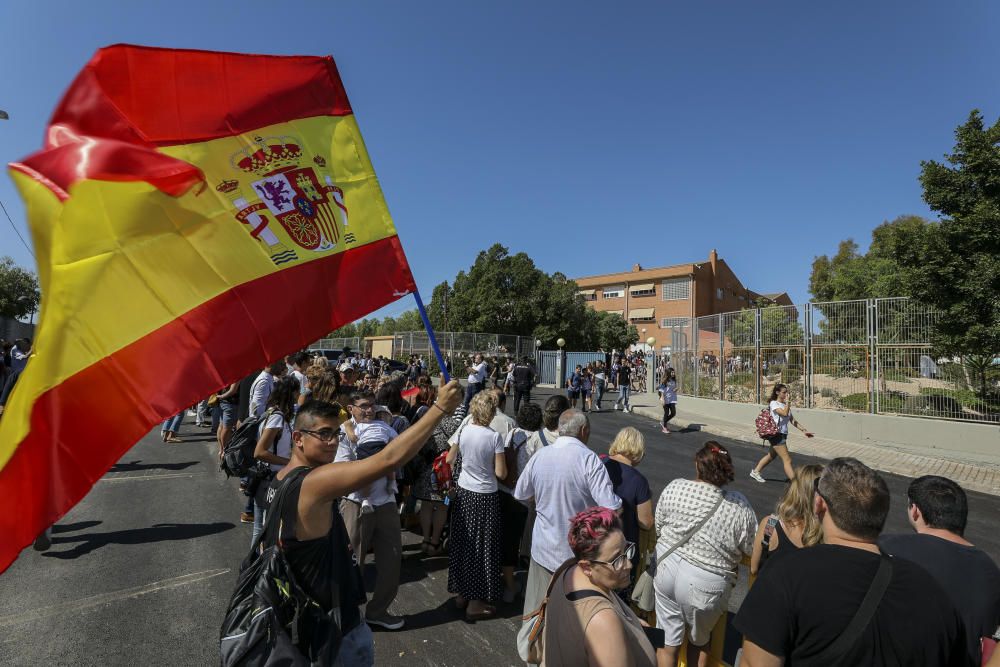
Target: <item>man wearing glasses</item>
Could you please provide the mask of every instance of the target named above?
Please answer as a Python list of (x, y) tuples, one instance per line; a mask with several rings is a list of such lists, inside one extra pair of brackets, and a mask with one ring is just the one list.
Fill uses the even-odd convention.
[(776, 667), (787, 664), (846, 665), (894, 665), (938, 667), (972, 664), (965, 645), (962, 621), (947, 595), (925, 570), (908, 561), (883, 555), (876, 544), (889, 511), (890, 494), (881, 475), (854, 458), (836, 458), (828, 464), (822, 476), (815, 481), (814, 511), (822, 523), (825, 543), (789, 553), (773, 566), (762, 571), (742, 605), (733, 624), (744, 635), (742, 667)]
[[(337, 500), (382, 478), (416, 455), (443, 417), (454, 412), (463, 397), (459, 382), (453, 381), (440, 388), (437, 400), (423, 418), (379, 452), (363, 460), (334, 462), (338, 447), (340, 425), (348, 418), (340, 405), (311, 400), (302, 405), (295, 419), (290, 460), (271, 482), (267, 500), (271, 501), (283, 481), (296, 469), (309, 468), (305, 474), (292, 477), (287, 491), (284, 514), (281, 518), (283, 549), (300, 584), (327, 610), (338, 608), (341, 639), (338, 660), (346, 665), (373, 665), (374, 649), (370, 629), (363, 619), (359, 608), (365, 599), (364, 586), (343, 520), (337, 508)], [(338, 591), (337, 599), (332, 599), (331, 591)]]

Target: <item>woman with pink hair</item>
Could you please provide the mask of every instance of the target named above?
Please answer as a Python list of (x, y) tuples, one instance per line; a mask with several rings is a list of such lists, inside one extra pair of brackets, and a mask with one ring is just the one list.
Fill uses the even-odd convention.
[(544, 637), (544, 663), (548, 667), (589, 665), (593, 667), (654, 667), (657, 663), (655, 646), (662, 646), (662, 632), (647, 627), (614, 592), (629, 585), (635, 544), (625, 541), (620, 520), (614, 511), (594, 506), (579, 513), (571, 521), (568, 539), (574, 557), (562, 565), (554, 574), (545, 614)]

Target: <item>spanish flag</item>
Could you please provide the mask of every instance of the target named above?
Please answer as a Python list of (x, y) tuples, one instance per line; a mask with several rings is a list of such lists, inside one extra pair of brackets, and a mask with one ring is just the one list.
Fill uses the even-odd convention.
[(334, 61), (328, 57), (280, 57), (117, 45), (100, 50), (75, 79), (50, 120), (44, 149), (9, 168), (27, 206), (43, 298), (33, 355), (18, 382), (0, 424), (0, 573), (43, 530), (64, 515), (133, 444), (158, 422), (255, 369), (415, 290), (414, 282)]

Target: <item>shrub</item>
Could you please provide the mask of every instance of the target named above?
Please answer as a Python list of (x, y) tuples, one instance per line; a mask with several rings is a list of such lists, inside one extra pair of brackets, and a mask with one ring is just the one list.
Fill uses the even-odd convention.
[(952, 396), (937, 394), (922, 394), (909, 396), (903, 402), (902, 411), (908, 414), (942, 417), (960, 417), (963, 413), (961, 403)]
[(831, 398), (837, 396), (837, 392), (831, 388), (825, 387), (819, 390), (820, 395), (825, 398)]
[(856, 393), (840, 397), (840, 406), (847, 410), (865, 412), (869, 410), (868, 401), (869, 397), (867, 393)]

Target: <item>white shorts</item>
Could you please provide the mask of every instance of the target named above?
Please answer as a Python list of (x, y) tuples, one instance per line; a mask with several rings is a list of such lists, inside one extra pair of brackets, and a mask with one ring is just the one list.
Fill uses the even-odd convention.
[[(721, 615), (726, 611), (730, 594), (734, 586), (734, 579), (709, 572), (689, 563), (674, 552), (661, 562), (654, 579), (655, 607), (657, 627), (665, 631), (665, 646), (680, 646), (683, 642), (686, 627), (688, 631), (689, 643), (702, 647), (709, 642), (712, 631)], [(658, 544), (656, 549), (658, 556), (667, 549)]]

